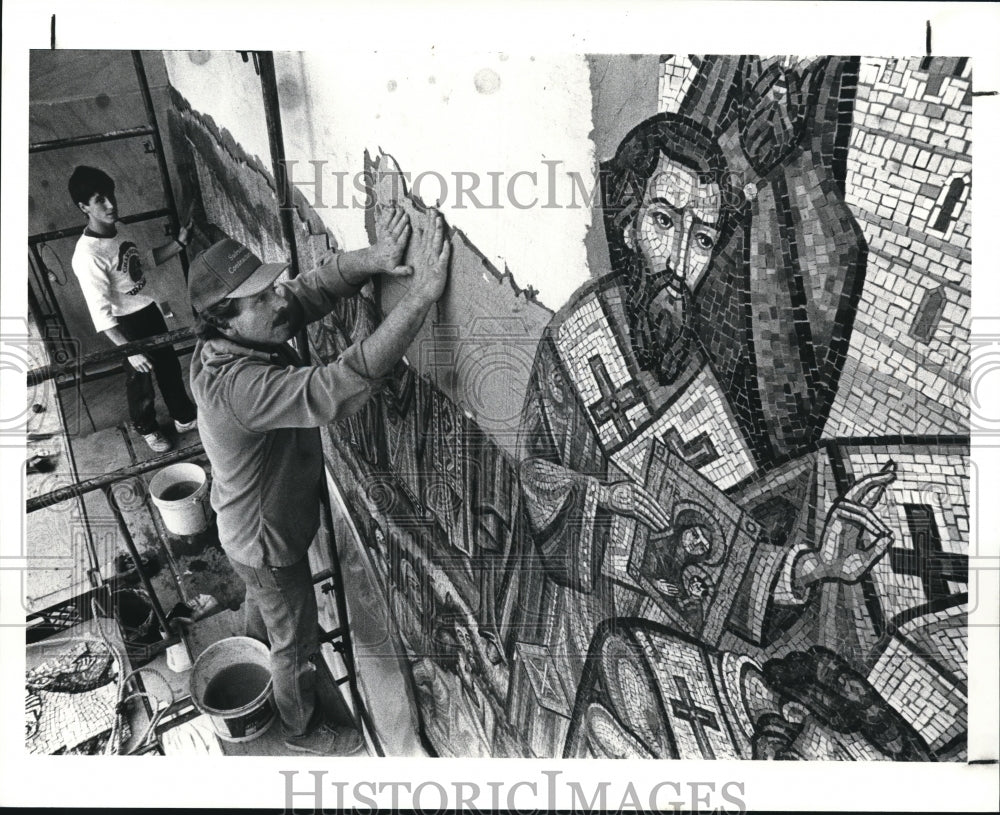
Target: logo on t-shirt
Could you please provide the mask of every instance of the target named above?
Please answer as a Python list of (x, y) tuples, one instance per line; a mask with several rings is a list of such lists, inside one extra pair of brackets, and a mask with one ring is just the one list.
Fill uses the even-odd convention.
[(125, 293), (133, 296), (143, 289), (146, 284), (139, 251), (134, 243), (127, 241), (121, 244), (119, 250), (118, 270), (129, 277), (136, 285)]

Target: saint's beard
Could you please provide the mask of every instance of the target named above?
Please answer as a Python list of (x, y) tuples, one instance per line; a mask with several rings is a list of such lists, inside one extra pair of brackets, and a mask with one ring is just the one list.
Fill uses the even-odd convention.
[(671, 384), (684, 368), (688, 360), (692, 343), (694, 310), (690, 291), (685, 283), (680, 283), (680, 297), (673, 298), (666, 289), (666, 284), (674, 276), (670, 269), (656, 275), (649, 271), (641, 257), (634, 254), (629, 257), (626, 278), (626, 308), (630, 325), (631, 344), (641, 368), (654, 374), (661, 385)]

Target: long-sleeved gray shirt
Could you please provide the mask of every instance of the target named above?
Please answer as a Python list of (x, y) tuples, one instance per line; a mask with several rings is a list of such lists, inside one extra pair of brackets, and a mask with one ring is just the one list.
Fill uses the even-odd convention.
[[(217, 514), (220, 543), (231, 559), (253, 567), (291, 565), (304, 557), (319, 527), (320, 490), (323, 468), (320, 426), (346, 418), (361, 408), (381, 383), (358, 372), (365, 369), (358, 345), (350, 347), (332, 364), (304, 365), (290, 345), (277, 346), (270, 352), (257, 350), (217, 337), (197, 344), (191, 363), (191, 389), (197, 406), (200, 436), (213, 470), (211, 502)], [(318, 320), (331, 311), (338, 297), (338, 279), (331, 263), (285, 284), (286, 295), (297, 300), (307, 323)]]

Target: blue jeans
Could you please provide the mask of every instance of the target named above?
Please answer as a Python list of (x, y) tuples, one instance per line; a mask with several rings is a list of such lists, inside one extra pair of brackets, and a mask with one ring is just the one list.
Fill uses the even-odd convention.
[(270, 643), (270, 659), (275, 701), (286, 732), (290, 735), (301, 735), (307, 732), (316, 707), (316, 670), (311, 659), (319, 654), (318, 614), (311, 573), (307, 557), (289, 567), (252, 567), (230, 560), (235, 572), (246, 584), (245, 617), (245, 635)]

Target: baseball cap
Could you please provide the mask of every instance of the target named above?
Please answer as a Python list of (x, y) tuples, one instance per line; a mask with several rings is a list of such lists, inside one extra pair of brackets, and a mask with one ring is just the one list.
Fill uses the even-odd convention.
[(199, 312), (226, 298), (238, 298), (253, 295), (269, 287), (287, 267), (289, 263), (264, 263), (249, 249), (237, 241), (228, 238), (219, 241), (198, 254), (190, 264), (188, 278), (188, 289), (192, 307)]

